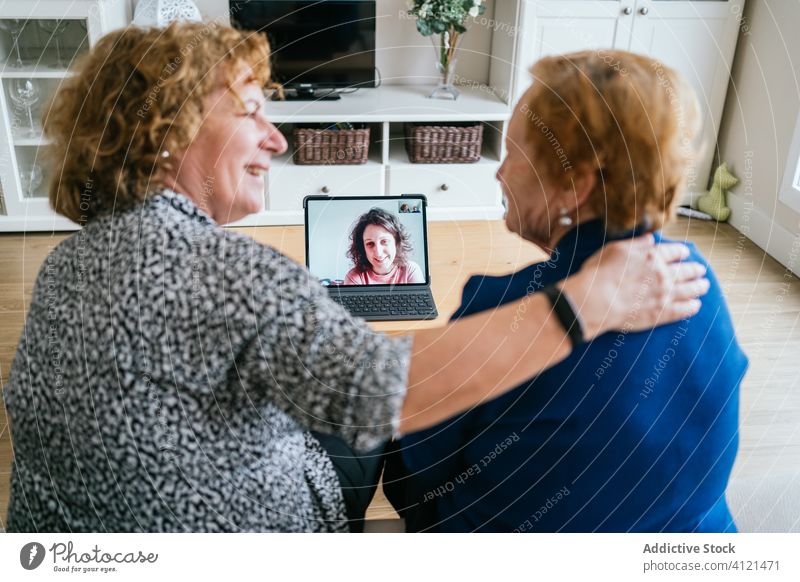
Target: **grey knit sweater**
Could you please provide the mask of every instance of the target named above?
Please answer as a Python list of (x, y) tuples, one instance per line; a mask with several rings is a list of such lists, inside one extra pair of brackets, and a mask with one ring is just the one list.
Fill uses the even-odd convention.
[(5, 393), (15, 452), (8, 520), (8, 531), (347, 531), (343, 500), (333, 465), (309, 430), (333, 433), (359, 449), (371, 448), (390, 435), (404, 397), (411, 341), (376, 334), (329, 299), (326, 292), (303, 267), (246, 236), (224, 230), (185, 196), (166, 190), (129, 210), (96, 219), (51, 251), (39, 274), (28, 316)]

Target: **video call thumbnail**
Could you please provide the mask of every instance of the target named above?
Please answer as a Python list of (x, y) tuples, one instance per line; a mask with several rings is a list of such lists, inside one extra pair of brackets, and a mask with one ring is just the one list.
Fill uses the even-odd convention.
[(324, 286), (399, 285), (426, 283), (425, 226), (423, 216), (423, 199), (400, 199), (364, 198), (360, 199), (309, 199), (307, 204), (308, 267)]

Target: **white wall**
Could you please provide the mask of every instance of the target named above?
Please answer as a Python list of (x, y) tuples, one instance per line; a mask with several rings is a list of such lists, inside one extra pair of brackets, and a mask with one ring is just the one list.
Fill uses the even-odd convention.
[[(409, 84), (432, 83), (436, 81), (435, 54), (429, 38), (422, 37), (416, 30), (415, 21), (405, 16), (407, 4), (406, 0), (378, 0), (377, 4), (378, 8), (376, 48), (376, 59), (377, 65), (387, 83)], [(479, 83), (488, 83), (492, 34), (490, 28), (474, 24), (463, 38), (456, 72), (459, 77)], [(494, 11), (494, 0), (488, 0), (486, 16), (491, 16)]]
[(796, 0), (748, 0), (746, 7), (718, 142), (722, 161), (728, 162), (741, 181), (728, 198), (733, 211), (731, 224), (787, 267), (800, 275), (800, 260), (797, 243), (800, 236), (800, 215), (781, 202), (778, 197), (786, 166), (795, 123), (800, 112), (800, 37), (797, 27), (800, 22), (800, 2)]
[[(386, 84), (409, 84), (432, 83), (436, 82), (436, 73), (433, 50), (429, 39), (421, 37), (416, 30), (414, 20), (405, 17), (407, 0), (377, 0), (376, 46), (376, 63)], [(492, 33), (491, 27), (475, 23), (463, 39), (457, 71), (457, 75), (465, 81), (488, 84)], [(228, 0), (194, 0), (204, 17), (228, 22)], [(493, 15), (495, 0), (487, 0), (486, 20)]]

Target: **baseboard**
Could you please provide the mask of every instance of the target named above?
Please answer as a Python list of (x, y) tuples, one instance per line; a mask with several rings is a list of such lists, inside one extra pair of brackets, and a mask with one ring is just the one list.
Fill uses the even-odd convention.
[(735, 195), (728, 195), (728, 203), (733, 211), (729, 222), (732, 226), (765, 251), (772, 257), (800, 278), (800, 232), (794, 233), (772, 220), (770, 216), (754, 206), (752, 202), (746, 201)]
[(680, 205), (688, 205), (692, 207), (692, 208), (696, 208), (697, 201), (702, 195), (706, 194), (706, 191), (698, 190), (685, 190), (679, 200), (677, 204)]

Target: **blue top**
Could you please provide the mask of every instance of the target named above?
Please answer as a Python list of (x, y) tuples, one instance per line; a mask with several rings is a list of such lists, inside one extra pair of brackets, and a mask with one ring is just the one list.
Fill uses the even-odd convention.
[[(609, 332), (577, 348), (567, 359), (505, 395), (427, 430), (402, 438), (402, 458), (421, 505), (435, 508), (436, 522), (430, 529), (442, 531), (540, 531), (736, 532), (724, 494), (737, 449), (739, 388), (748, 362), (739, 345), (718, 282), (709, 268), (711, 287), (697, 316), (642, 333)], [(561, 280), (579, 269), (584, 261), (609, 240), (602, 220), (581, 224), (561, 239), (550, 260), (502, 277), (473, 276), (465, 286), (462, 303), (453, 318), (500, 306)], [(691, 243), (691, 260), (708, 265)]]

